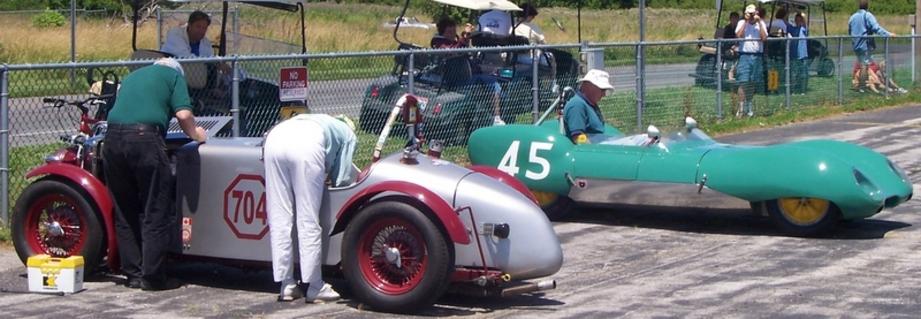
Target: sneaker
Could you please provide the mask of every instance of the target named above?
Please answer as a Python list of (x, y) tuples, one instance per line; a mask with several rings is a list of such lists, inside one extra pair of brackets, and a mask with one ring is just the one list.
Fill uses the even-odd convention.
[(754, 115), (753, 111), (749, 111), (747, 114), (748, 117), (753, 117)]
[(289, 302), (297, 299), (303, 297), (303, 292), (301, 288), (295, 283), (291, 283), (289, 284), (283, 284), (283, 286), (279, 296), (278, 295), (277, 301), (282, 302)]
[(325, 283), (320, 290), (315, 294), (310, 293), (312, 292), (308, 288), (308, 295), (305, 299), (305, 303), (322, 303), (335, 301), (341, 298), (339, 294), (333, 289), (331, 285)]
[(146, 291), (158, 291), (171, 290), (179, 288), (183, 285), (180, 281), (174, 278), (168, 278), (161, 280), (141, 280), (141, 290)]
[(495, 116), (493, 125), (499, 126), (507, 124), (501, 119), (501, 117), (500, 116)]
[(908, 90), (907, 90), (903, 88), (898, 88), (897, 91), (898, 93), (903, 94), (908, 93)]
[(126, 280), (124, 285), (128, 288), (137, 289), (143, 288), (142, 287), (142, 282), (141, 278), (132, 276), (126, 276)]

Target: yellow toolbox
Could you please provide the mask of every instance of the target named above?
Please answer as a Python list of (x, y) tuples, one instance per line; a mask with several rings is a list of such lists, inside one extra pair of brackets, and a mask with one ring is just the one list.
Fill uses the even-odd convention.
[(61, 293), (72, 293), (77, 292), (83, 289), (84, 265), (84, 260), (82, 256), (73, 256), (65, 258), (57, 258), (46, 255), (36, 255), (28, 258), (27, 262), (28, 272), (28, 281), (29, 291), (34, 292)]

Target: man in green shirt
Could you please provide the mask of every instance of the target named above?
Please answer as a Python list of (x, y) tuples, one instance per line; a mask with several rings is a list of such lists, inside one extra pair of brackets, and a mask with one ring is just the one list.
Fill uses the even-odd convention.
[(592, 137), (599, 136), (603, 136), (604, 130), (604, 126), (603, 117), (598, 104), (602, 98), (606, 95), (606, 91), (614, 89), (610, 82), (610, 75), (604, 70), (593, 69), (588, 71), (584, 77), (579, 80), (580, 84), (579, 91), (566, 104), (563, 111), (564, 125), (567, 136), (575, 143), (582, 144), (591, 142)]
[(141, 68), (128, 75), (123, 81), (115, 103), (107, 118), (108, 124), (103, 153), (106, 183), (116, 203), (116, 239), (118, 244), (122, 271), (127, 277), (126, 286), (146, 290), (163, 290), (177, 288), (182, 285), (178, 281), (166, 278), (163, 266), (170, 238), (173, 200), (171, 193), (171, 173), (164, 138), (170, 118), (175, 115), (183, 131), (195, 141), (204, 142), (206, 138), (204, 130), (196, 126), (183, 70), (175, 59), (165, 58), (156, 61), (154, 65)]

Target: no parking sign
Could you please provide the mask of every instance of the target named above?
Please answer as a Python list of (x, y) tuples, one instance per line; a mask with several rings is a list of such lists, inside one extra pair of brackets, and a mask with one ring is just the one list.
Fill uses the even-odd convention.
[(307, 94), (308, 72), (306, 67), (290, 67), (288, 68), (281, 68), (280, 72), (279, 91), (279, 97), (281, 102), (300, 101), (307, 100)]

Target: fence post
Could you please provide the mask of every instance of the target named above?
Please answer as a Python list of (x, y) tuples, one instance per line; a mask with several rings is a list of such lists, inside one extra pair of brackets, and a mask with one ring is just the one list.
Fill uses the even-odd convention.
[(636, 97), (637, 119), (637, 130), (642, 132), (642, 124), (644, 100), (645, 93), (644, 92), (645, 79), (644, 75), (645, 71), (644, 50), (644, 42), (638, 42), (636, 48), (636, 65), (635, 69), (636, 77), (636, 87), (635, 91)]
[(9, 87), (8, 83), (9, 79), (9, 68), (4, 64), (0, 73), (0, 197), (0, 211), (2, 211), (2, 220), (3, 224), (8, 226), (9, 222), (8, 216), (9, 204), (9, 111), (8, 99), (9, 95)]
[(232, 62), (232, 69), (233, 73), (232, 82), (232, 100), (231, 111), (233, 119), (232, 133), (235, 138), (240, 136), (240, 91), (239, 87), (240, 81), (240, 69), (238, 63), (237, 57), (235, 56)]
[(530, 51), (532, 66), (532, 123), (536, 123), (540, 114), (539, 81), (539, 64), (541, 56), (538, 49), (532, 45), (532, 49)]
[(843, 47), (844, 37), (838, 37), (838, 51), (836, 72), (837, 84), (837, 104), (842, 106), (844, 102), (843, 93), (843, 77), (844, 73), (842, 69), (843, 61), (843, 53), (844, 45)]
[(410, 94), (414, 94), (414, 50), (410, 49), (409, 51), (408, 66), (407, 70), (408, 92)]
[(155, 8), (156, 13), (157, 25), (157, 40), (156, 47), (158, 47), (159, 48), (163, 38), (162, 37), (162, 25), (163, 21), (161, 12), (163, 11), (161, 9), (158, 5), (156, 9)]
[(890, 96), (889, 89), (889, 80), (894, 76), (890, 71), (891, 67), (890, 52), (889, 39), (891, 38), (887, 35), (884, 39), (884, 60), (886, 63), (885, 69), (880, 71), (885, 72), (885, 78), (879, 80), (884, 81), (884, 93), (887, 100)]
[(791, 105), (791, 91), (790, 56), (791, 52), (790, 51), (791, 42), (788, 36), (785, 40), (785, 64), (784, 68), (785, 72), (785, 108), (790, 111)]
[(716, 68), (716, 106), (717, 118), (722, 120), (723, 116), (723, 112), (722, 108), (723, 104), (722, 97), (722, 75), (723, 69), (722, 52), (722, 48), (724, 44), (722, 39), (717, 39)]

